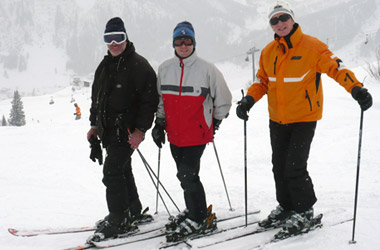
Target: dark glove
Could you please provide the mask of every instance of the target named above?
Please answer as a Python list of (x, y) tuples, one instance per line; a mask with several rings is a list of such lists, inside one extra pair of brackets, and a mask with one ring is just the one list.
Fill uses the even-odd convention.
[(154, 141), (159, 148), (162, 148), (162, 144), (166, 143), (165, 142), (165, 131), (164, 133), (165, 127), (165, 119), (161, 118), (157, 118), (155, 122), (156, 125), (155, 126), (152, 130), (152, 136)]
[(248, 112), (251, 108), (254, 105), (255, 101), (252, 96), (246, 95), (248, 96), (243, 97), (241, 101), (238, 102), (238, 105), (236, 109), (236, 113), (239, 118), (242, 119), (246, 121), (248, 120)]
[(363, 88), (359, 86), (357, 86), (353, 88), (351, 92), (352, 97), (358, 102), (362, 110), (364, 111), (368, 109), (372, 106), (372, 97), (366, 88)]
[(220, 120), (213, 118), (213, 135), (215, 135), (216, 131), (217, 130), (218, 130), (220, 125), (222, 121), (223, 120)]
[(90, 159), (94, 162), (96, 162), (96, 158), (98, 161), (100, 166), (101, 165), (103, 164), (103, 159), (102, 152), (100, 144), (100, 140), (98, 140), (95, 136), (91, 136), (89, 140), (90, 144), (91, 151), (90, 155)]

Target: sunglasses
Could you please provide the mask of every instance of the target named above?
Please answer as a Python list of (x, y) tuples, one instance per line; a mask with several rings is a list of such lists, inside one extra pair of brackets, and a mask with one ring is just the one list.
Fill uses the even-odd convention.
[(282, 15), (281, 15), (277, 17), (271, 18), (270, 20), (270, 24), (273, 25), (277, 25), (279, 21), (284, 22), (288, 21), (291, 17), (289, 14), (284, 14)]
[(173, 41), (174, 46), (176, 47), (183, 46), (181, 45), (185, 44), (185, 46), (190, 46), (194, 44), (192, 39), (190, 38), (179, 38), (181, 39), (177, 39)]
[(126, 41), (126, 33), (122, 32), (111, 32), (109, 33), (105, 33), (104, 36), (104, 42), (109, 45), (110, 43), (111, 45), (114, 41), (116, 44), (120, 44)]

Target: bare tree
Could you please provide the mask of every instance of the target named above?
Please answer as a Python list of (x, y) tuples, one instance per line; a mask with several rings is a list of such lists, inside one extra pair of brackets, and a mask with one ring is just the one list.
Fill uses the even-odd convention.
[(365, 69), (369, 75), (375, 79), (380, 81), (380, 45), (377, 50), (376, 55), (377, 60), (373, 63), (367, 63), (367, 67)]

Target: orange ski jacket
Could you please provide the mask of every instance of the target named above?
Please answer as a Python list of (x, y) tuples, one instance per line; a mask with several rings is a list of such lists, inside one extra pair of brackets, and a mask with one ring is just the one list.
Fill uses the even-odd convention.
[(79, 106), (74, 107), (76, 108), (76, 114), (77, 116), (81, 116), (81, 111)]
[(323, 95), (321, 78), (321, 74), (325, 73), (336, 81), (350, 93), (353, 87), (362, 85), (356, 78), (353, 72), (345, 68), (341, 60), (337, 57), (329, 50), (327, 45), (314, 37), (304, 34), (296, 23), (291, 33), (285, 37), (279, 37), (275, 34), (275, 40), (269, 43), (262, 51), (255, 82), (249, 87), (247, 95), (252, 96), (255, 102), (259, 101), (266, 93), (268, 97), (268, 105), (269, 115), (271, 120), (281, 124), (316, 121), (322, 119), (323, 103)]

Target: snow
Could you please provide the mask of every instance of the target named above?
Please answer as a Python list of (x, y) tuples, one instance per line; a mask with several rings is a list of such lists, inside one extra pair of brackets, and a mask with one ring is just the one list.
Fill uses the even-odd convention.
[[(69, 87), (52, 95), (23, 97), (27, 125), (22, 127), (0, 127), (0, 157), (1, 161), (0, 190), (0, 241), (1, 249), (29, 250), (38, 249), (48, 250), (61, 249), (83, 244), (91, 232), (60, 235), (46, 235), (26, 238), (13, 236), (7, 232), (8, 228), (35, 229), (89, 226), (107, 214), (104, 187), (102, 183), (102, 168), (88, 158), (90, 151), (86, 136), (89, 126), (90, 88), (79, 88), (74, 91)], [(324, 116), (318, 123), (308, 162), (318, 200), (314, 207), (316, 214), (323, 213), (324, 228), (302, 236), (265, 246), (264, 249), (378, 249), (380, 244), (379, 233), (380, 177), (380, 137), (379, 128), (380, 106), (380, 84), (367, 76), (366, 85), (374, 99), (374, 106), (364, 113), (363, 135), (361, 152), (359, 194), (355, 239), (358, 244), (347, 244), (352, 237), (352, 222), (331, 226), (339, 221), (353, 218), (353, 213), (357, 164), (360, 111), (359, 106), (345, 90), (330, 78), (323, 77), (325, 99)], [(213, 205), (215, 214), (220, 218), (244, 213), (244, 187), (243, 122), (235, 116), (236, 101), (241, 98), (240, 88), (244, 88), (251, 75), (251, 68), (240, 69), (225, 64), (219, 66), (233, 92), (234, 102), (230, 116), (222, 123), (215, 140), (232, 206), (235, 211), (230, 210), (212, 145), (207, 146), (202, 158), (200, 175), (206, 191), (207, 202)], [(247, 125), (248, 155), (248, 211), (260, 209), (261, 213), (249, 216), (249, 221), (263, 219), (276, 205), (271, 165), (271, 151), (269, 139), (268, 117), (266, 97), (252, 107)], [(175, 166), (167, 143), (161, 151), (161, 164), (160, 179), (180, 209), (184, 209), (183, 194), (176, 176)], [(133, 156), (133, 170), (143, 206), (149, 206), (151, 214), (155, 213), (156, 191), (139, 156), (136, 151)], [(218, 245), (205, 249), (251, 249), (269, 239), (274, 233), (268, 232)], [(139, 149), (153, 170), (157, 170), (158, 151), (149, 132)], [(253, 226), (190, 242), (194, 247), (252, 230), (257, 226)], [(118, 249), (158, 249), (163, 238), (113, 248)], [(165, 222), (169, 216), (160, 200), (154, 227)], [(75, 106), (70, 102), (72, 95), (81, 108), (83, 116), (81, 120), (74, 120)], [(0, 114), (8, 116), (11, 106), (11, 100), (0, 101)], [(241, 218), (234, 221), (219, 224), (220, 229), (229, 225), (244, 224), (245, 220)], [(171, 214), (177, 214), (176, 209), (162, 192)], [(361, 68), (355, 68), (358, 79), (363, 79), (367, 73)], [(48, 105), (53, 95), (55, 104)], [(177, 249), (187, 249), (186, 245), (180, 245)]]

